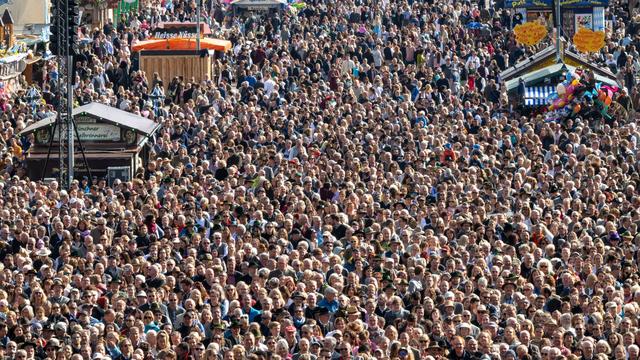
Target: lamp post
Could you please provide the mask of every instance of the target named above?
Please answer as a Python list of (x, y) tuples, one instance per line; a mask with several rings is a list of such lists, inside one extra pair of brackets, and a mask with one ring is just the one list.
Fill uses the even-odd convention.
[(197, 28), (196, 33), (196, 49), (199, 53), (200, 49), (200, 41), (201, 13), (202, 0), (197, 0), (197, 4), (196, 15), (197, 16), (196, 23)]
[(561, 30), (562, 26), (561, 1), (563, 0), (555, 0), (556, 22), (557, 26), (556, 31), (556, 63), (562, 63), (561, 44)]

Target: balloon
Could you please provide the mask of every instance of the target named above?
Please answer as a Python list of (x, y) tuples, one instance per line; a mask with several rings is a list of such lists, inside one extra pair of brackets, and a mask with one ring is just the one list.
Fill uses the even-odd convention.
[(556, 89), (558, 94), (559, 95), (561, 96), (565, 94), (566, 90), (565, 86), (562, 84), (558, 84)]
[(558, 99), (554, 104), (557, 108), (561, 108), (565, 106), (566, 102), (564, 99)]
[(572, 72), (567, 72), (566, 76), (566, 80), (569, 81), (571, 81), (573, 77), (574, 76), (570, 73)]
[(574, 96), (575, 95), (571, 94), (567, 97), (568, 102), (569, 101), (573, 100)]
[(579, 85), (580, 83), (579, 79), (575, 79), (571, 82), (571, 86), (572, 85), (575, 87)]
[(595, 85), (595, 89), (598, 90), (600, 90), (600, 88), (602, 85), (602, 83), (601, 82), (597, 82)]
[(580, 104), (576, 104), (573, 108), (573, 114), (576, 114), (580, 112), (581, 110), (581, 106)]
[(605, 92), (603, 91), (599, 91), (598, 94), (598, 100), (601, 100), (599, 101), (604, 102), (604, 100), (605, 100), (607, 96)]
[(554, 105), (550, 105), (548, 108), (549, 111), (553, 111), (555, 108), (555, 106)]
[(608, 108), (609, 104), (610, 106), (612, 102), (612, 98), (611, 97), (607, 97), (604, 102), (604, 103)]
[(574, 90), (575, 92), (575, 87), (572, 85), (568, 85), (570, 86), (567, 86), (565, 90), (566, 90), (566, 94), (573, 94)]

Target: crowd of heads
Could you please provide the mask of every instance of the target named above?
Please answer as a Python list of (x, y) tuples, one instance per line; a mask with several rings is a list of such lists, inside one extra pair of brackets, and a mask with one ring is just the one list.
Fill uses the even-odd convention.
[[(636, 85), (640, 21), (614, 0), (606, 12), (611, 21), (605, 48), (591, 59), (618, 73), (628, 90), (617, 99), (629, 109), (629, 117), (571, 119), (557, 124), (522, 115), (507, 94), (500, 72), (538, 50), (515, 43), (511, 13), (483, 3), (385, 0), (308, 1), (300, 12), (237, 13), (217, 1), (203, 1), (202, 14), (216, 36), (232, 40), (233, 48), (215, 59), (215, 73), (200, 80), (177, 77), (169, 80), (140, 70), (131, 48), (161, 22), (196, 20), (196, 1), (140, 1), (140, 10), (97, 28), (84, 24), (81, 32), (90, 40), (76, 59), (74, 90), (78, 104), (101, 102), (151, 119), (163, 125), (149, 145), (149, 161), (128, 181), (81, 177), (67, 187), (26, 177), (26, 160), (35, 139), (17, 134), (33, 122), (51, 115), (58, 70), (54, 61), (45, 65), (40, 86), (46, 104), (30, 107), (23, 91), (2, 104), (2, 153), (0, 191), (0, 356), (9, 360), (50, 359), (54, 360), (375, 359), (638, 359), (640, 350), (640, 280), (638, 275), (640, 207), (640, 132), (633, 111), (640, 102)], [(154, 103), (148, 95), (157, 87), (167, 96), (163, 104)], [(489, 25), (479, 32), (466, 26), (474, 21)]]

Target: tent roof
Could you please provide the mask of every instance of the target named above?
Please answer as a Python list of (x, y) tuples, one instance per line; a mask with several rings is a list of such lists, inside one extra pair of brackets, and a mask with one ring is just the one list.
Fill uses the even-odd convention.
[[(84, 114), (88, 114), (98, 118), (107, 123), (135, 130), (143, 135), (150, 136), (160, 127), (160, 124), (146, 118), (103, 104), (95, 102), (78, 107), (73, 110), (73, 117)], [(56, 121), (56, 117), (50, 117), (30, 125), (20, 132), (20, 136), (33, 132), (41, 128), (52, 125)]]
[[(511, 81), (514, 77), (525, 76), (527, 75), (531, 68), (535, 68), (538, 65), (552, 58), (555, 58), (556, 50), (554, 46), (550, 46), (542, 50), (509, 67), (500, 73), (500, 78), (506, 81)], [(566, 41), (562, 40), (564, 50), (563, 51), (563, 57), (565, 62), (571, 62), (579, 64), (592, 70), (597, 74), (610, 78), (615, 78), (615, 76), (608, 68), (599, 66), (591, 62), (582, 55), (572, 51), (567, 48)]]
[[(577, 68), (573, 66), (564, 64), (558, 64), (554, 64), (527, 74), (520, 77), (516, 77), (506, 82), (506, 87), (507, 91), (511, 91), (517, 88), (519, 83), (519, 79), (522, 78), (526, 84), (533, 82), (537, 80), (551, 76), (561, 71), (563, 65), (571, 72), (575, 72)], [(616, 79), (607, 77), (597, 74), (595, 74), (596, 81), (601, 82), (605, 84), (611, 85), (618, 86)]]
[[(132, 51), (153, 50), (196, 50), (196, 39), (188, 38), (171, 38), (169, 39), (157, 39), (147, 40), (139, 42), (132, 47)], [(201, 38), (200, 43), (201, 49), (224, 51), (230, 50), (232, 46), (231, 42), (227, 40), (208, 38)]]
[[(179, 28), (184, 28), (191, 27), (196, 28), (198, 23), (194, 22), (162, 22), (158, 24), (158, 28), (164, 29)], [(200, 26), (201, 28), (202, 34), (207, 35), (211, 34), (212, 33), (210, 28), (208, 24), (204, 22), (201, 22)]]
[(2, 16), (2, 21), (4, 25), (7, 25), (14, 24), (14, 21), (11, 12), (8, 10), (10, 9), (5, 9), (5, 10)]
[(232, 6), (249, 8), (254, 7), (267, 8), (272, 7), (276, 7), (287, 4), (286, 0), (235, 0), (231, 2)]

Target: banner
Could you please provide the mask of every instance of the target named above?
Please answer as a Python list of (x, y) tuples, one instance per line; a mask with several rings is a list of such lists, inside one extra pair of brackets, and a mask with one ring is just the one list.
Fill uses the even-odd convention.
[(609, 5), (609, 0), (560, 0), (561, 2), (561, 6), (564, 7), (608, 7)]
[(549, 8), (553, 6), (553, 0), (505, 0), (505, 8)]
[(519, 25), (514, 28), (514, 32), (518, 43), (530, 46), (534, 45), (540, 42), (543, 38), (547, 36), (548, 32), (545, 26), (537, 22), (527, 22), (527, 23)]

